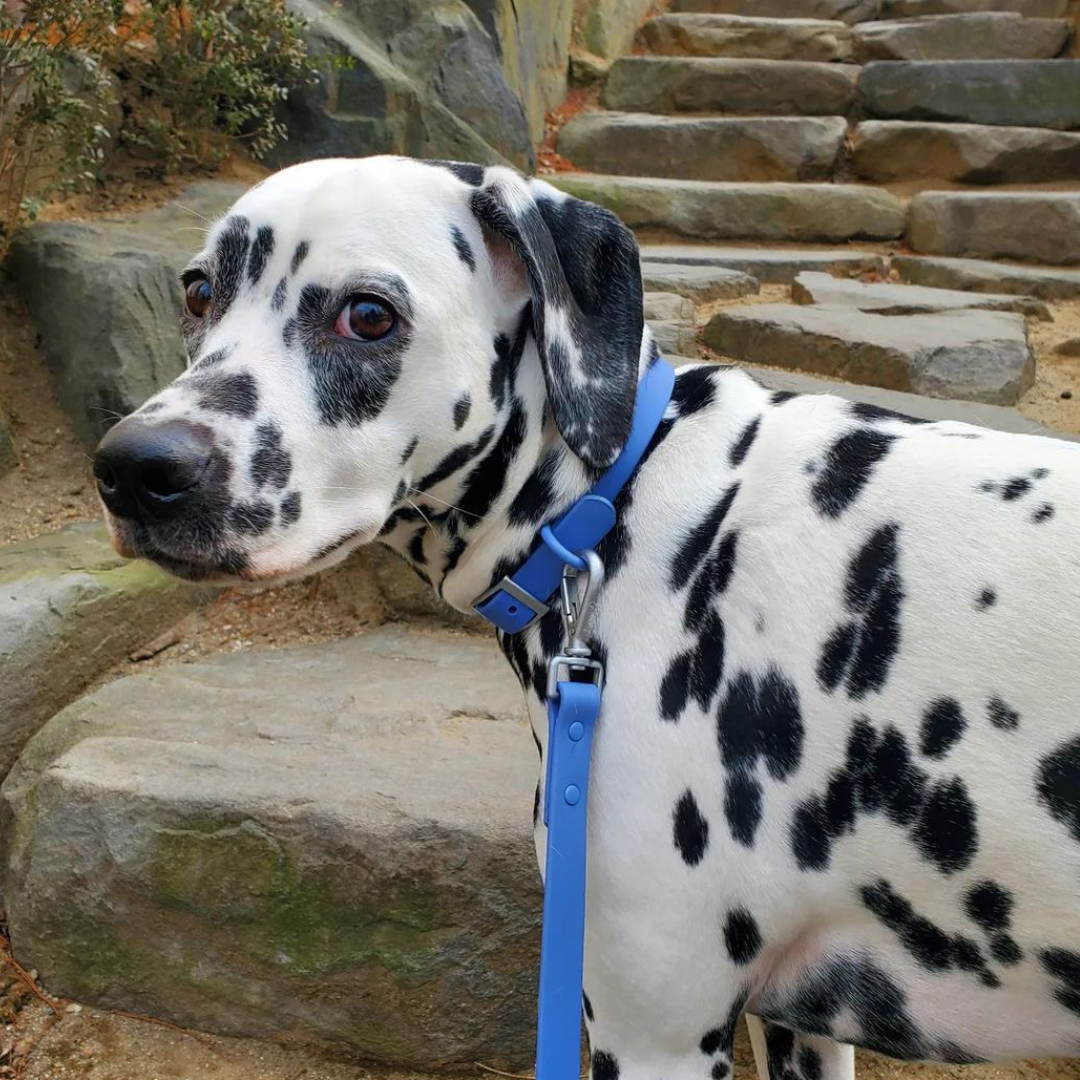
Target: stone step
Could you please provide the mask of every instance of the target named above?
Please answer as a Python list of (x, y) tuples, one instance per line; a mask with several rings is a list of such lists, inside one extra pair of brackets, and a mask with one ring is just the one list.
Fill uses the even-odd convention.
[(913, 61), (1003, 59), (1046, 59), (1060, 56), (1070, 41), (1071, 28), (1067, 20), (1025, 18), (1014, 12), (980, 12), (975, 13), (862, 23), (853, 30), (853, 57), (861, 63), (877, 60), (908, 60)]
[(579, 167), (601, 173), (716, 181), (824, 181), (832, 175), (847, 134), (847, 121), (842, 117), (670, 117), (643, 113), (585, 112), (566, 123), (558, 137), (559, 154)]
[(1028, 294), (1047, 300), (1080, 299), (1080, 270), (1069, 270), (1058, 267), (1030, 266), (963, 258), (895, 255), (891, 263), (904, 280), (917, 284), (951, 289)]
[(1010, 184), (1058, 181), (1080, 181), (1080, 132), (1066, 132), (1043, 128), (1011, 127), (976, 124), (893, 121), (865, 121), (854, 129), (850, 167), (858, 178), (878, 184), (910, 180), (944, 180), (968, 184)]
[(839, 20), (762, 18), (735, 15), (674, 14), (658, 16), (645, 22), (639, 33), (639, 42), (654, 54), (660, 56), (687, 56), (823, 62), (850, 61), (853, 54), (852, 33), (849, 25)]
[(882, 0), (880, 12), (883, 19), (893, 19), (993, 11), (1014, 12), (1029, 18), (1061, 18), (1067, 15), (1070, 0)]
[(767, 60), (679, 57), (628, 56), (616, 60), (610, 68), (603, 92), (603, 104), (612, 110), (655, 113), (707, 113), (796, 116), (844, 116), (853, 104), (859, 68), (851, 65)]
[(940, 61), (873, 62), (864, 67), (858, 82), (858, 103), (867, 116), (880, 119), (957, 121), (981, 124), (1068, 129), (1080, 126), (1080, 60), (1062, 59), (1056, 60)]
[(665, 266), (673, 270), (709, 269), (735, 271), (748, 275), (762, 283), (790, 284), (797, 274), (805, 270), (818, 270), (837, 275), (884, 274), (887, 269), (885, 257), (877, 253), (850, 249), (776, 248), (753, 248), (717, 246), (702, 244), (643, 244), (640, 249), (643, 266), (656, 267)]
[(1007, 258), (1062, 265), (1080, 264), (1080, 192), (951, 192), (931, 191), (915, 195), (910, 206), (907, 236), (908, 244), (917, 253), (984, 258)]
[(1031, 296), (1003, 294), (977, 293), (890, 282), (868, 282), (837, 278), (827, 273), (807, 271), (797, 275), (792, 286), (792, 300), (798, 304), (846, 306), (883, 315), (898, 316), (970, 309), (995, 310), (1013, 312), (1045, 321), (1053, 321), (1046, 303)]
[(828, 243), (858, 239), (895, 239), (904, 230), (905, 210), (899, 199), (883, 189), (840, 184), (728, 183), (594, 175), (568, 172), (549, 176), (548, 181), (571, 194), (611, 209), (632, 229), (651, 229), (701, 240), (745, 240)]
[(734, 299), (760, 293), (760, 281), (746, 272), (716, 266), (671, 264), (660, 262), (642, 261), (641, 268), (644, 289), (648, 291), (674, 293), (692, 300), (696, 303), (706, 303), (723, 299)]
[(845, 306), (804, 307), (785, 303), (726, 308), (712, 317), (702, 334), (707, 345), (728, 358), (797, 369), (895, 390), (1001, 405), (1013, 405), (1034, 380), (1034, 359), (1027, 342), (1025, 318), (1014, 313), (966, 311), (896, 317), (860, 312)]
[(695, 304), (692, 300), (675, 292), (659, 291), (645, 291), (643, 299), (644, 317), (662, 354), (667, 355), (681, 355), (693, 353), (696, 347)]
[(722, 14), (774, 18), (838, 20), (849, 24), (878, 17), (881, 7), (881, 0), (673, 0), (671, 10), (676, 13), (693, 13)]
[(541, 897), (530, 826), (538, 764), (516, 681), (492, 640), (393, 629), (317, 647), (240, 654), (163, 668), (108, 684), (56, 716), (25, 752), (2, 790), (8, 859), (4, 890), (14, 952), (52, 992), (205, 1030), (271, 1038), (295, 1032), (303, 1041), (406, 1068), (500, 1061), (518, 1070), (531, 1061)]

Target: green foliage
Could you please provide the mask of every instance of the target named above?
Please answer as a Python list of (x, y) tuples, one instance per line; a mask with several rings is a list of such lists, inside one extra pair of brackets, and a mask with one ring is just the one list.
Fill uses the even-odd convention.
[(0, 257), (17, 225), (36, 216), (44, 199), (57, 192), (85, 188), (98, 177), (103, 162), (107, 120), (113, 89), (104, 65), (104, 58), (115, 45), (115, 26), (119, 8), (110, 0), (18, 0), (0, 4)]
[(260, 158), (285, 135), (276, 110), (291, 89), (311, 78), (313, 70), (306, 55), (303, 38), (304, 20), (286, 10), (284, 0), (143, 0), (127, 37), (119, 73), (124, 83), (126, 116), (120, 139), (159, 169), (216, 165), (236, 142)]

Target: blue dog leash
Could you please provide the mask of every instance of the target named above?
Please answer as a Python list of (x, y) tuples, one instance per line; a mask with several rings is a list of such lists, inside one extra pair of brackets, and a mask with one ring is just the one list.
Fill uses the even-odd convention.
[(639, 382), (631, 433), (622, 452), (589, 493), (581, 498), (554, 524), (541, 529), (542, 543), (515, 573), (504, 578), (475, 602), (475, 610), (507, 634), (521, 632), (549, 611), (553, 595), (561, 589), (563, 618), (568, 647), (551, 661), (547, 683), (548, 737), (544, 811), (547, 839), (540, 974), (536, 1073), (538, 1080), (579, 1080), (586, 885), (586, 828), (587, 794), (593, 736), (600, 710), (604, 671), (582, 638), (603, 577), (603, 564), (594, 549), (616, 523), (614, 500), (643, 457), (670, 401), (675, 378), (673, 367), (658, 358)]

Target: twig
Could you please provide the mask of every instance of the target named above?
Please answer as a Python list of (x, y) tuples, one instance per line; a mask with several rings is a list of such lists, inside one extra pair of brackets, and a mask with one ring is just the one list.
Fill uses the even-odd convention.
[(217, 1048), (211, 1040), (204, 1036), (166, 1020), (154, 1017), (146, 1016), (121, 1010), (111, 1009), (110, 1014), (163, 1027), (193, 1039), (217, 1053)]
[(521, 1074), (506, 1072), (477, 1061), (478, 1062), (474, 1062), (475, 1066), (485, 1072), (499, 1076), (509, 1078), (509, 1080), (536, 1080), (535, 1074)]
[(54, 999), (47, 995), (37, 986), (35, 981), (10, 953), (5, 953), (4, 959), (14, 968), (19, 978), (33, 993), (37, 997), (54, 1012), (58, 1011), (58, 1007), (63, 1003), (63, 999)]

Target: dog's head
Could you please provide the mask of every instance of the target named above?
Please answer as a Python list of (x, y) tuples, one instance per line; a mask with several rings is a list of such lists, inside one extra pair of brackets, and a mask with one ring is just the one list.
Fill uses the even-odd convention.
[(641, 280), (634, 238), (611, 214), (505, 168), (378, 158), (315, 161), (282, 171), (251, 189), (210, 232), (206, 246), (182, 275), (189, 367), (182, 376), (110, 431), (97, 449), (95, 472), (114, 542), (124, 554), (148, 557), (185, 578), (284, 578), (324, 567), (376, 537), (422, 477), (428, 489), (490, 451), (514, 416), (514, 380), (533, 386), (569, 448), (589, 466), (601, 467), (616, 457), (629, 431), (642, 346)]

